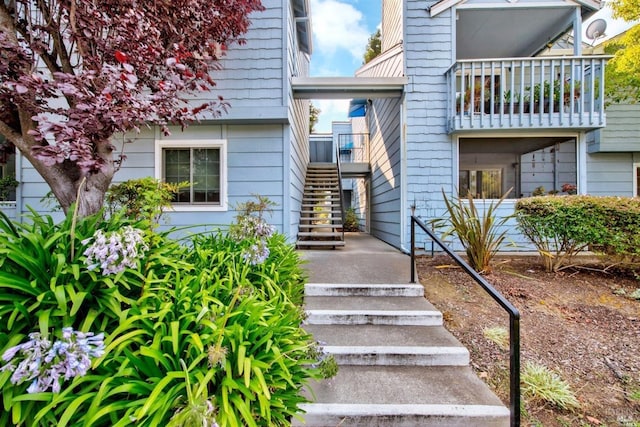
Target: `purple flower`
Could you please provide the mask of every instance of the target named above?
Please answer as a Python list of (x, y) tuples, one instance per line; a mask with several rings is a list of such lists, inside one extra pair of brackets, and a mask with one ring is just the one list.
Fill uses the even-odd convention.
[(81, 242), (86, 245), (93, 239), (93, 243), (85, 250), (84, 254), (86, 258), (85, 262), (89, 271), (93, 270), (99, 267), (104, 275), (116, 274), (128, 268), (136, 268), (139, 256), (149, 249), (143, 238), (144, 231), (128, 226), (121, 230), (112, 232), (106, 236), (102, 230), (97, 230), (92, 238), (86, 239)]
[(56, 394), (61, 388), (61, 378), (66, 381), (76, 377), (86, 375), (91, 366), (91, 357), (101, 357), (104, 352), (103, 334), (83, 333), (67, 327), (62, 329), (62, 339), (52, 343), (38, 333), (29, 333), (29, 341), (10, 348), (3, 353), (3, 360), (8, 363), (0, 369), (0, 371), (12, 371), (11, 384), (21, 384), (28, 381), (32, 381), (27, 389), (28, 393), (46, 392), (49, 388)]

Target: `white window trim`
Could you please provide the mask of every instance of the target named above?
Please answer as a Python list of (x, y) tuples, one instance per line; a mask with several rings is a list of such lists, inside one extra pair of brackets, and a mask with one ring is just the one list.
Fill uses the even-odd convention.
[(228, 193), (227, 170), (227, 141), (223, 139), (212, 139), (208, 140), (155, 140), (155, 178), (163, 181), (163, 160), (162, 151), (166, 148), (218, 148), (220, 151), (220, 205), (206, 204), (192, 204), (188, 205), (176, 204), (172, 205), (172, 210), (176, 212), (220, 212), (228, 210)]
[(637, 178), (638, 170), (640, 167), (640, 163), (633, 163), (633, 177), (632, 181), (633, 185), (633, 197), (639, 196), (638, 195), (638, 191)]

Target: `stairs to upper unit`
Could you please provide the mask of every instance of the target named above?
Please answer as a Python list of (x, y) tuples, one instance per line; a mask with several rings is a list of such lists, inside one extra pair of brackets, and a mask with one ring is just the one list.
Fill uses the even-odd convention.
[(341, 207), (341, 197), (337, 165), (330, 163), (310, 163), (308, 167), (305, 182), (300, 218), (297, 247), (301, 248), (322, 247), (333, 247), (344, 246), (344, 239), (342, 230), (343, 222)]
[(323, 347), (324, 351), (334, 356), (339, 366), (337, 377), (309, 384), (309, 397), (312, 403), (301, 405), (303, 420), (294, 420), (293, 426), (371, 426), (509, 426), (509, 411), (469, 367), (469, 352), (442, 326), (442, 315), (423, 296), (422, 285), (402, 284), (308, 284), (305, 291), (305, 303), (308, 316), (305, 327)]

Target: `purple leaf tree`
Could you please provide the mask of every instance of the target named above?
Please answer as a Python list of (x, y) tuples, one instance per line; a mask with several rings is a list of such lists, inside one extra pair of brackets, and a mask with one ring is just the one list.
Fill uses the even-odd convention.
[(49, 185), (65, 212), (77, 199), (80, 216), (88, 215), (99, 211), (116, 169), (111, 140), (114, 134), (136, 131), (142, 126), (156, 124), (166, 135), (170, 124), (186, 126), (204, 112), (217, 116), (224, 112), (226, 105), (223, 99), (198, 105), (189, 102), (189, 97), (201, 91), (210, 91), (216, 85), (212, 77), (219, 65), (217, 61), (228, 45), (242, 42), (250, 24), (249, 14), (264, 9), (260, 0), (7, 0), (0, 3), (0, 133), (28, 159)]

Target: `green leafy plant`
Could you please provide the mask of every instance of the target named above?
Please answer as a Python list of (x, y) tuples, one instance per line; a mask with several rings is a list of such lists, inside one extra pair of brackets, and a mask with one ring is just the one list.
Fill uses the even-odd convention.
[(0, 179), (0, 201), (7, 201), (10, 193), (20, 184), (15, 178), (11, 177), (5, 177)]
[(150, 177), (128, 180), (121, 183), (110, 186), (105, 199), (107, 212), (113, 215), (118, 211), (123, 210), (125, 216), (135, 220), (147, 219), (152, 224), (158, 224), (163, 213), (169, 208), (174, 197), (181, 189), (189, 187), (189, 182), (175, 184), (163, 182)]
[(587, 248), (613, 256), (619, 262), (635, 263), (640, 255), (640, 200), (632, 198), (612, 197), (600, 197), (575, 195), (568, 197), (545, 196), (520, 199), (516, 204), (516, 216), (519, 229), (533, 242), (541, 256), (547, 271), (558, 271), (569, 266), (573, 257)]
[(455, 234), (465, 249), (470, 265), (479, 272), (488, 273), (491, 269), (490, 265), (491, 261), (500, 248), (506, 237), (507, 229), (499, 229), (511, 218), (507, 216), (497, 219), (496, 212), (498, 208), (511, 191), (510, 188), (498, 201), (484, 202), (480, 210), (470, 192), (465, 200), (459, 197), (447, 198), (446, 194), (442, 191), (449, 218), (434, 221), (435, 226), (448, 225), (449, 229), (444, 233), (444, 237)]
[(145, 232), (143, 251), (138, 251), (137, 263), (122, 262), (124, 268), (90, 267), (100, 261), (101, 247), (125, 229), (149, 223), (146, 219), (136, 222), (119, 215), (105, 219), (100, 215), (78, 219), (70, 216), (60, 224), (34, 213), (31, 222), (15, 225), (4, 216), (0, 222), (0, 349), (3, 354), (35, 330), (45, 338), (62, 326), (104, 335), (104, 346), (86, 374), (63, 383), (59, 392), (31, 393), (26, 383), (12, 384), (8, 369), (0, 373), (0, 425), (55, 426), (85, 425), (98, 426), (142, 426), (202, 424), (226, 426), (287, 426), (299, 411), (298, 404), (308, 401), (301, 391), (308, 378), (321, 378), (323, 361), (312, 349), (315, 345), (312, 337), (301, 328), (303, 312), (297, 301), (301, 301), (305, 277), (296, 253), (284, 237), (274, 232), (267, 240), (271, 252), (261, 265), (250, 263), (243, 257), (244, 243), (222, 232), (209, 237), (201, 235), (182, 245), (168, 237), (169, 233)]
[(544, 404), (550, 404), (559, 408), (569, 410), (579, 408), (580, 404), (574, 394), (569, 385), (556, 373), (552, 371), (545, 366), (537, 363), (527, 362), (524, 367), (521, 374), (522, 390), (523, 394), (530, 402)]
[(348, 208), (345, 212), (345, 217), (343, 223), (343, 227), (344, 231), (351, 232), (359, 231), (359, 220), (357, 216), (356, 212), (354, 208)]

